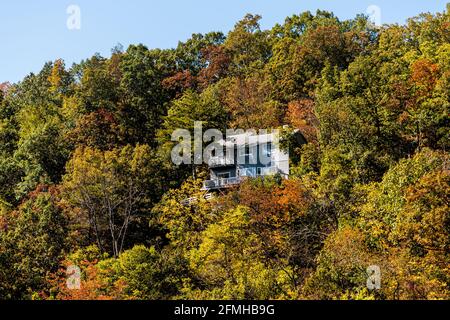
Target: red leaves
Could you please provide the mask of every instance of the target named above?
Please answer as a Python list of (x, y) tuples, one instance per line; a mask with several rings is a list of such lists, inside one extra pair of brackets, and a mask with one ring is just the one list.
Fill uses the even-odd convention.
[(200, 71), (198, 78), (199, 83), (205, 88), (210, 85), (225, 77), (227, 73), (229, 66), (231, 62), (231, 58), (225, 51), (224, 47), (220, 46), (210, 46), (202, 50), (202, 54), (204, 59), (208, 66)]
[(177, 94), (177, 96), (185, 90), (190, 89), (203, 89), (223, 78), (226, 76), (231, 59), (223, 46), (211, 45), (201, 50), (201, 61), (205, 66), (196, 74), (188, 70), (179, 71), (171, 76), (164, 79), (162, 82), (163, 87), (169, 90), (174, 90)]
[(196, 87), (197, 81), (196, 77), (192, 75), (190, 71), (189, 70), (185, 70), (174, 74), (174, 75), (163, 80), (162, 84), (164, 88), (171, 90), (174, 90), (179, 93), (182, 92), (187, 89), (191, 89)]
[(69, 133), (69, 139), (73, 140), (75, 143), (91, 147), (96, 147), (102, 150), (111, 148), (119, 143), (120, 143), (121, 137), (120, 129), (114, 114), (104, 109), (99, 109), (99, 110), (86, 115), (79, 119), (76, 128)]
[(0, 83), (0, 91), (4, 93), (6, 93), (11, 86), (12, 85), (8, 82), (3, 82), (5, 83)]

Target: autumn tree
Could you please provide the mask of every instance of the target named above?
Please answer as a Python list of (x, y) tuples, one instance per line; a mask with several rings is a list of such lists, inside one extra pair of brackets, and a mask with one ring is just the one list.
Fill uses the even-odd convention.
[(39, 186), (18, 209), (1, 216), (3, 220), (0, 227), (0, 280), (0, 298), (5, 299), (30, 299), (40, 291), (49, 289), (48, 278), (52, 272), (56, 272), (63, 257), (66, 249), (67, 219), (59, 203), (59, 197), (57, 188), (46, 186)]
[(137, 222), (142, 215), (148, 215), (147, 208), (158, 196), (162, 189), (161, 182), (154, 174), (158, 166), (153, 157), (151, 149), (145, 145), (139, 145), (135, 147), (127, 146), (123, 148), (104, 152), (90, 148), (81, 148), (76, 150), (72, 159), (68, 164), (67, 171), (63, 185), (65, 197), (73, 206), (81, 209), (80, 215), (73, 218), (87, 224), (88, 236), (92, 236), (99, 248), (103, 251), (111, 252), (116, 258), (126, 247), (130, 225)]

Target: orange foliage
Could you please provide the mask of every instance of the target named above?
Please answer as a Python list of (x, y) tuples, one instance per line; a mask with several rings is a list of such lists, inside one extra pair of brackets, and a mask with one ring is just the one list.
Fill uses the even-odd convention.
[(286, 117), (286, 121), (294, 127), (300, 130), (308, 142), (313, 142), (317, 141), (318, 125), (318, 121), (314, 113), (314, 101), (310, 99), (302, 99), (293, 101), (288, 104), (288, 111)]
[(301, 181), (292, 179), (290, 180), (283, 180), (280, 185), (267, 185), (263, 182), (259, 183), (244, 183), (241, 187), (239, 193), (240, 204), (249, 207), (252, 213), (251, 217), (254, 222), (267, 224), (279, 227), (295, 221), (295, 219), (304, 215), (312, 199), (307, 189)]
[(96, 265), (97, 260), (93, 262), (83, 261), (81, 264), (82, 274), (81, 284), (79, 289), (69, 289), (66, 282), (68, 276), (65, 269), (61, 269), (58, 274), (53, 277), (55, 278), (49, 282), (56, 284), (56, 289), (58, 293), (56, 298), (60, 300), (121, 300), (122, 292), (125, 285), (120, 281), (118, 281), (112, 285), (106, 281), (100, 276), (98, 267)]
[[(283, 220), (287, 222), (292, 222), (291, 220), (296, 217), (304, 215), (310, 203), (311, 199), (307, 189), (303, 184), (296, 180), (284, 180), (283, 183), (282, 188), (279, 188), (274, 191), (277, 198), (277, 205), (279, 206), (279, 210), (283, 213)], [(297, 213), (297, 215), (293, 217), (291, 215), (292, 212)]]
[(418, 96), (429, 96), (434, 88), (437, 80), (439, 76), (439, 69), (438, 65), (434, 64), (427, 59), (420, 59), (415, 62), (411, 67), (411, 79), (414, 84), (418, 87)]
[[(312, 202), (312, 198), (304, 184), (299, 180), (284, 180), (279, 184), (268, 183), (262, 180), (260, 181), (249, 181), (242, 184), (238, 192), (239, 204), (249, 208), (250, 229), (261, 239), (262, 249), (268, 257), (281, 256), (288, 256), (292, 250), (292, 231), (300, 218), (305, 217), (308, 209)], [(236, 198), (236, 195), (231, 195), (230, 199)]]

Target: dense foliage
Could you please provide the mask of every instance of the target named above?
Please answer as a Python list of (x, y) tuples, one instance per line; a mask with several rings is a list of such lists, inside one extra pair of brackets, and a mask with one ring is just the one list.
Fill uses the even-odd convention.
[[(363, 15), (343, 22), (327, 11), (294, 15), (269, 30), (261, 30), (258, 15), (246, 15), (227, 36), (219, 32), (196, 34), (173, 50), (149, 49), (142, 45), (114, 48), (109, 59), (98, 55), (69, 67), (61, 60), (46, 64), (38, 74), (31, 74), (17, 84), (0, 86), (0, 299), (450, 299), (450, 173), (449, 169), (450, 127), (450, 6), (445, 13), (419, 15), (403, 25), (388, 25), (376, 29)], [(302, 132), (308, 143), (292, 151), (290, 179), (267, 178), (250, 180), (206, 202), (201, 186), (208, 173), (207, 166), (175, 166), (170, 160), (171, 132), (178, 128), (193, 130), (194, 121), (204, 121), (204, 128), (275, 128), (287, 125)], [(81, 289), (75, 290), (66, 287), (66, 268), (77, 265), (81, 270)], [(381, 289), (367, 288), (368, 266), (381, 267)], [(196, 196), (199, 201), (186, 205), (182, 200)]]

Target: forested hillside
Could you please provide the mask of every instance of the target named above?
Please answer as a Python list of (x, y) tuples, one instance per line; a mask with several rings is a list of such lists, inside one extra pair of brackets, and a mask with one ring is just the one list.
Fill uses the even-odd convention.
[[(140, 44), (124, 49), (119, 44), (108, 58), (97, 55), (69, 67), (61, 59), (46, 64), (38, 74), (31, 74), (16, 84), (3, 84), (0, 89), (0, 299), (450, 299), (450, 175), (449, 171), (450, 125), (450, 5), (445, 13), (425, 14), (410, 19), (405, 25), (372, 26), (363, 15), (343, 21), (327, 11), (294, 15), (267, 31), (260, 28), (260, 15), (247, 15), (228, 33), (196, 34), (173, 50), (150, 49)], [(209, 175), (207, 166), (176, 166), (170, 161), (171, 133), (178, 128), (193, 130), (194, 121), (203, 121), (203, 128), (279, 128), (285, 125), (300, 130), (309, 143), (292, 151), (290, 179), (270, 178), (249, 180), (210, 201), (202, 200), (202, 182)], [(369, 291), (367, 267), (380, 266), (382, 288)], [(81, 269), (81, 289), (67, 287), (67, 267)], [(186, 207), (182, 200), (196, 195), (200, 200)]]

